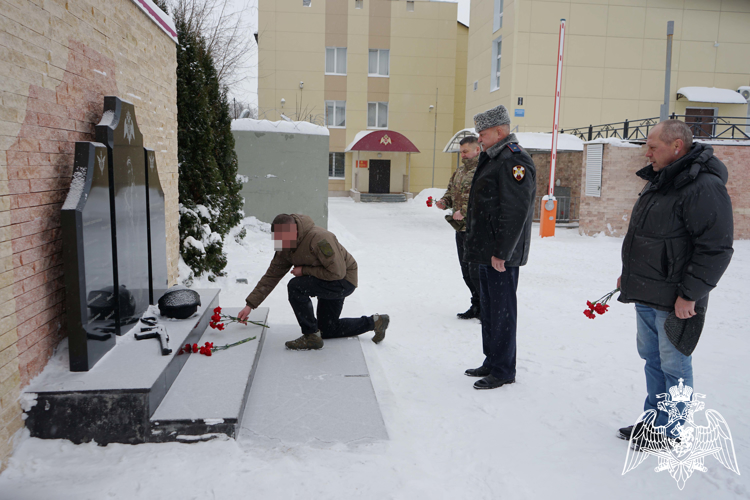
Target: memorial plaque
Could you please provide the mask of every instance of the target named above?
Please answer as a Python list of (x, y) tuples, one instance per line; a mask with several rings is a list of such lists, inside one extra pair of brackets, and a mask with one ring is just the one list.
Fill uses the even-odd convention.
[(148, 219), (148, 236), (149, 274), (150, 279), (149, 300), (150, 304), (156, 304), (161, 296), (165, 293), (168, 287), (168, 276), (166, 254), (166, 231), (165, 208), (165, 196), (160, 182), (155, 152), (149, 148), (144, 148), (146, 171)]
[(61, 211), (61, 224), (65, 265), (66, 313), (69, 344), (70, 371), (88, 371), (108, 351), (115, 346), (116, 320), (116, 301), (112, 254), (112, 233), (110, 213), (110, 190), (107, 148), (103, 144), (87, 142), (76, 142), (73, 177), (70, 190)]
[(137, 123), (134, 104), (107, 95), (104, 99), (104, 112), (100, 124), (96, 126), (96, 139), (108, 147), (110, 177), (111, 213), (113, 240), (114, 284), (118, 294), (116, 317), (116, 333), (120, 335), (126, 332), (123, 326), (136, 322), (149, 305), (148, 234), (148, 218), (146, 194), (146, 168), (144, 159), (143, 138)]

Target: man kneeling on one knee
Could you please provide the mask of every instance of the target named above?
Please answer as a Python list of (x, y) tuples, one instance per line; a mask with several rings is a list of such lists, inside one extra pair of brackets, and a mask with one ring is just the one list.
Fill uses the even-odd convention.
[[(294, 350), (321, 349), (324, 344), (323, 339), (350, 337), (374, 330), (373, 342), (378, 343), (383, 340), (389, 321), (388, 315), (377, 314), (358, 318), (340, 318), (345, 298), (353, 293), (357, 285), (357, 275), (358, 267), (356, 261), (338, 241), (335, 235), (323, 228), (316, 226), (310, 216), (294, 214), (280, 214), (272, 222), (272, 232), (276, 252), (268, 269), (246, 300), (246, 305), (237, 316), (241, 320), (246, 320), (253, 309), (258, 308), (289, 270), (294, 277), (288, 284), (288, 298), (303, 334), (300, 338), (286, 343), (287, 348)], [(311, 297), (317, 297), (317, 319), (313, 309)]]

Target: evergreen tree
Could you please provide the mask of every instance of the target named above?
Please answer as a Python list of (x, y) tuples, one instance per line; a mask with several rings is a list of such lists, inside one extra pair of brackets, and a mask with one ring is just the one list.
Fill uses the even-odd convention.
[(207, 50), (204, 38), (178, 17), (175, 21), (179, 43), (177, 50), (177, 89), (180, 222), (179, 226), (181, 254), (185, 263), (193, 270), (190, 278), (208, 274), (210, 280), (222, 275), (227, 262), (223, 249), (223, 238), (242, 218), (242, 200), (238, 193), (242, 185), (237, 178), (237, 163), (226, 92), (220, 85), (211, 55)]

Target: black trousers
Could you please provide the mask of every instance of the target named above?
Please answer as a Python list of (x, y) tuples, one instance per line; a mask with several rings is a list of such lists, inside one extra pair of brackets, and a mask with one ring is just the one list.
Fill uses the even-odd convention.
[(463, 279), (466, 285), (469, 289), (471, 293), (471, 306), (480, 307), (480, 289), (479, 264), (466, 262), (463, 260), (465, 239), (466, 239), (466, 232), (462, 231), (456, 231), (456, 245)]
[[(356, 336), (374, 329), (374, 322), (371, 317), (363, 316), (359, 318), (340, 318), (345, 298), (354, 292), (355, 288), (347, 279), (327, 281), (311, 276), (294, 277), (288, 284), (288, 298), (303, 334), (310, 334), (320, 330), (322, 338), (326, 339)], [(311, 297), (318, 297), (317, 314), (317, 320), (313, 310)]]
[(517, 298), (516, 293), (519, 275), (519, 267), (507, 267), (505, 272), (498, 272), (490, 265), (479, 265), (481, 292), (481, 311), (483, 350), (486, 357), (483, 365), (490, 368), (492, 375), (502, 380), (514, 379), (516, 374), (516, 337), (517, 315)]

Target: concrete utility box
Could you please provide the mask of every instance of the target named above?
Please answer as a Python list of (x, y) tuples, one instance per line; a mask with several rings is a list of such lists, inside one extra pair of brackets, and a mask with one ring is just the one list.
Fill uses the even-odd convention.
[(318, 226), (327, 228), (328, 206), (328, 168), (329, 134), (327, 128), (306, 122), (279, 121), (274, 122), (245, 118), (232, 120), (232, 130), (235, 140), (235, 148), (238, 158), (238, 174), (244, 177), (241, 193), (244, 198), (244, 208), (246, 216), (253, 216), (269, 224), (278, 213), (296, 213), (309, 215)]

